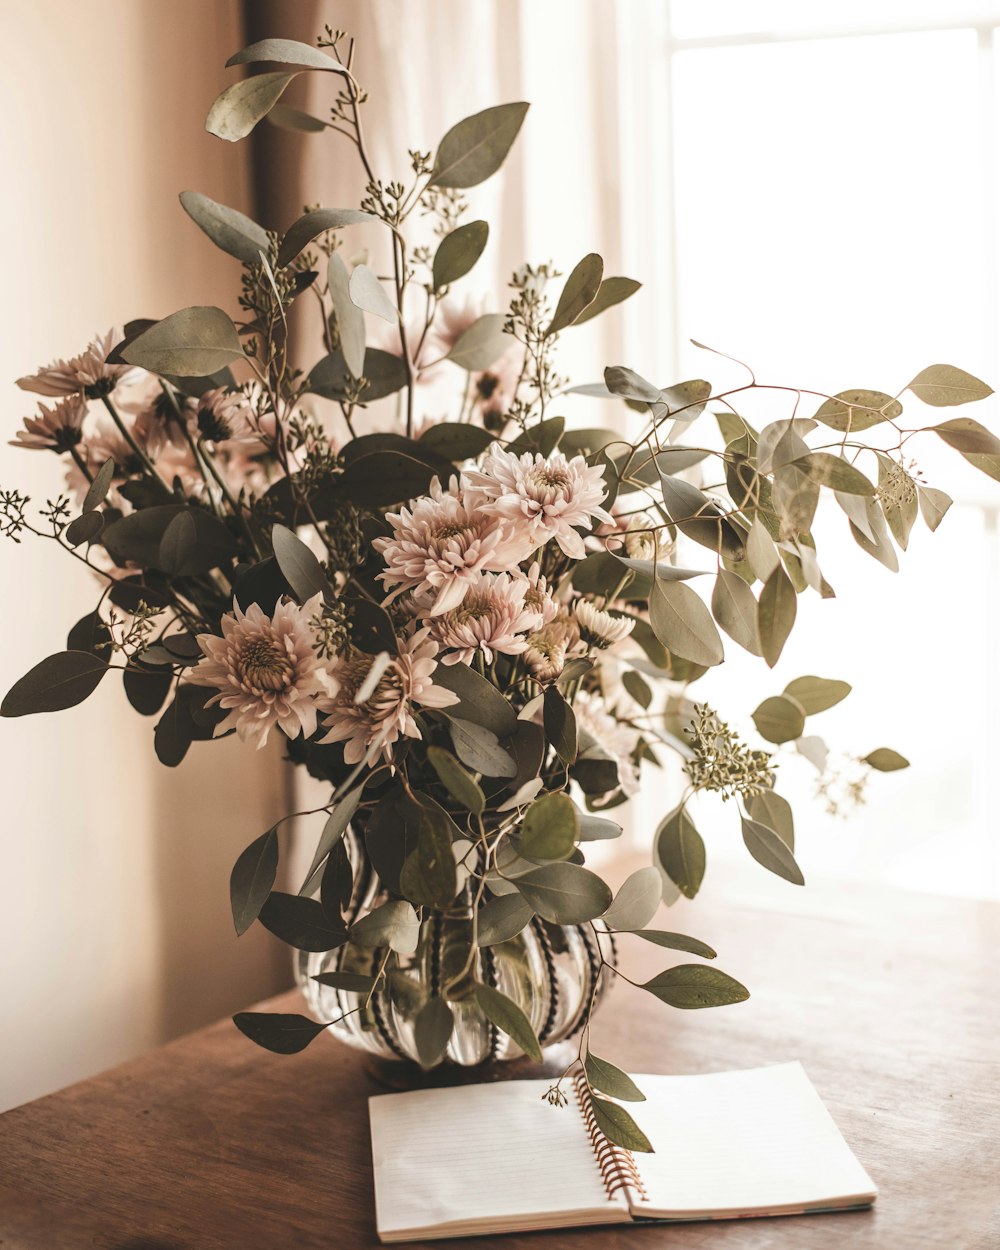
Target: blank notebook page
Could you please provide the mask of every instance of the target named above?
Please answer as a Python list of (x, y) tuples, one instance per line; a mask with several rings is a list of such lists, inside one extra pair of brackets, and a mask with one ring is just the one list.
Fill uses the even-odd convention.
[(369, 1100), (373, 1156), (376, 1178), (376, 1210), (379, 1235), (388, 1240), (408, 1230), (439, 1229), (457, 1235), (463, 1231), (551, 1227), (629, 1220), (624, 1196), (613, 1202), (608, 1198), (578, 1104), (569, 1087), (569, 1105), (556, 1109), (542, 1100), (548, 1081), (512, 1081), (490, 1084), (377, 1096)]
[(870, 1202), (876, 1193), (874, 1185), (845, 1142), (800, 1064), (790, 1063), (760, 1069), (691, 1076), (637, 1075), (635, 1079), (648, 1101), (629, 1105), (629, 1110), (651, 1141), (656, 1153), (634, 1155), (648, 1195), (645, 1203), (632, 1194), (634, 1215), (709, 1214), (720, 1216), (745, 1212), (792, 1211), (829, 1205)]

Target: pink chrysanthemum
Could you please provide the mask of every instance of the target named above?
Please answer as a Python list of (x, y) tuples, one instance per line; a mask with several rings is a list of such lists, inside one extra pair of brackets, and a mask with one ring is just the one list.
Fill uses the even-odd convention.
[(516, 566), (530, 551), (523, 536), (501, 518), (478, 508), (479, 497), (459, 489), (454, 479), (446, 492), (434, 478), (428, 495), (385, 517), (393, 529), (393, 536), (375, 539), (373, 545), (383, 557), (388, 568), (378, 576), (388, 588), (395, 587), (391, 599), (408, 590), (434, 597), (428, 612), (434, 617), (459, 606), (476, 578), (484, 571), (498, 571)]
[(530, 584), (522, 575), (480, 573), (469, 585), (467, 592), (459, 606), (430, 619), (431, 630), (444, 652), (441, 663), (448, 665), (470, 663), (477, 650), (482, 652), (487, 662), (492, 663), (496, 653), (514, 655), (522, 653), (527, 647), (526, 634), (542, 627), (542, 615), (525, 604)]
[(266, 446), (257, 427), (254, 410), (246, 394), (241, 390), (232, 390), (222, 387), (208, 390), (200, 398), (197, 405), (196, 424), (201, 436), (217, 446), (239, 444), (264, 451)]
[(301, 606), (289, 601), (279, 604), (270, 618), (254, 603), (244, 613), (234, 600), (234, 612), (222, 618), (223, 637), (202, 633), (197, 640), (205, 656), (188, 677), (193, 684), (215, 688), (220, 692), (209, 700), (209, 706), (217, 704), (231, 713), (219, 726), (219, 732), (235, 728), (240, 738), (262, 748), (275, 724), (289, 737), (310, 736), (317, 730), (317, 697), (329, 693), (330, 685), (325, 667), (314, 650), (310, 620), (319, 610), (319, 594)]
[(76, 447), (82, 440), (82, 427), (88, 411), (87, 401), (75, 394), (55, 404), (50, 408), (40, 403), (38, 416), (24, 418), (24, 429), (18, 432), (11, 445), (23, 448), (49, 450), (62, 453)]
[(616, 762), (621, 790), (630, 797), (636, 794), (639, 788), (639, 770), (633, 758), (640, 736), (636, 730), (618, 720), (599, 694), (580, 690), (576, 695), (573, 704), (581, 745), (581, 758), (587, 758), (587, 753), (595, 748)]
[(547, 579), (541, 574), (539, 562), (534, 561), (525, 575), (528, 585), (525, 597), (525, 606), (539, 614), (543, 627), (548, 625), (560, 615), (561, 607), (553, 597)]
[(343, 742), (345, 763), (358, 764), (373, 747), (380, 748), (386, 759), (392, 761), (392, 747), (401, 737), (420, 738), (420, 733), (412, 711), (414, 705), (432, 708), (445, 708), (459, 701), (453, 692), (434, 684), (432, 679), (436, 666), (437, 645), (425, 627), (400, 643), (397, 656), (372, 656), (353, 648), (336, 660), (331, 669), (331, 677), (336, 689), (335, 696), (320, 700), (320, 707), (326, 714), (326, 733), (319, 741), (323, 743)]
[(129, 365), (108, 365), (105, 360), (117, 341), (116, 331), (112, 330), (103, 336), (99, 336), (80, 354), (67, 360), (58, 359), (39, 369), (33, 374), (18, 379), (17, 384), (21, 389), (47, 396), (60, 397), (83, 393), (92, 398), (110, 393), (118, 383), (129, 375), (136, 378), (142, 373)]
[(607, 493), (602, 466), (589, 466), (583, 456), (568, 457), (558, 452), (547, 457), (525, 453), (519, 457), (494, 445), (487, 454), (480, 470), (469, 470), (462, 480), (485, 495), (482, 510), (516, 525), (519, 533), (527, 533), (532, 551), (553, 538), (565, 554), (574, 559), (582, 559), (587, 553), (577, 527), (590, 530), (596, 521), (612, 524), (613, 519), (601, 505)]

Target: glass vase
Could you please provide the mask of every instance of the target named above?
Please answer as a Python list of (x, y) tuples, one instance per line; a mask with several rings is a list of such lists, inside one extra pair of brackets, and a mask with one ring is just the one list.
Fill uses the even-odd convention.
[[(465, 968), (468, 961), (473, 900), (471, 895), (445, 912), (424, 911), (415, 952), (410, 956), (394, 954), (384, 988), (366, 1004), (367, 994), (326, 986), (315, 980), (317, 975), (336, 972), (375, 976), (382, 963), (386, 950), (349, 944), (327, 952), (296, 952), (295, 976), (310, 1011), (319, 1020), (337, 1020), (327, 1032), (380, 1060), (418, 1070), (413, 1024), (422, 1005)], [(476, 981), (492, 986), (517, 1003), (528, 1018), (548, 1060), (560, 1061), (570, 1042), (584, 1026), (591, 995), (596, 1007), (606, 993), (610, 974), (601, 965), (614, 959), (613, 937), (597, 922), (580, 925), (556, 925), (536, 915), (520, 933), (505, 942), (479, 949), (462, 985)], [(455, 1025), (442, 1062), (446, 1067), (468, 1069), (525, 1058), (520, 1048), (484, 1016), (473, 996), (458, 990), (447, 995)], [(345, 839), (354, 870), (354, 891), (345, 917), (350, 924), (392, 897), (381, 883), (356, 832), (349, 830)]]

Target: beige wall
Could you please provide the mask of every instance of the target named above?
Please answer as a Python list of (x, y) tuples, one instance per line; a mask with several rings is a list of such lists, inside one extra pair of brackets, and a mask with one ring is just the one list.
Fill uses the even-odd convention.
[[(180, 1032), (248, 1004), (289, 979), (286, 951), (258, 928), (237, 941), (228, 915), (228, 875), (234, 856), (284, 808), (284, 774), (277, 754), (252, 755), (234, 743), (198, 744), (178, 771), (162, 769), (152, 753), (152, 724), (129, 710), (118, 682), (110, 678), (86, 705), (62, 714), (0, 722), (3, 899), (0, 920), (0, 1107), (12, 1105), (94, 1072)], [(190, 303), (234, 303), (239, 266), (213, 248), (184, 215), (176, 200), (179, 189), (196, 188), (237, 207), (248, 208), (247, 149), (224, 144), (203, 132), (204, 113), (226, 76), (222, 63), (243, 41), (237, 0), (86, 0), (37, 0), (30, 4), (1, 6), (0, 32), (6, 62), (0, 81), (4, 314), (0, 348), (0, 390), (4, 403), (0, 481), (42, 499), (59, 489), (56, 458), (5, 446), (33, 404), (13, 380), (56, 355), (75, 354), (93, 333), (134, 316), (161, 316)], [(40, 658), (64, 647), (67, 628), (96, 603), (97, 591), (85, 571), (46, 543), (28, 539), (19, 547), (0, 539), (0, 685), (5, 689)]]

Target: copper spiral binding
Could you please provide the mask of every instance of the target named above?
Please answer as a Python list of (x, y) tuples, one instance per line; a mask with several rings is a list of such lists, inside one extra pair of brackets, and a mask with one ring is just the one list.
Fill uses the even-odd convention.
[(600, 1129), (594, 1113), (586, 1079), (582, 1071), (576, 1071), (572, 1080), (578, 1104), (594, 1149), (595, 1156), (609, 1200), (613, 1200), (620, 1190), (634, 1189), (644, 1201), (648, 1201), (648, 1195), (633, 1156), (630, 1151), (611, 1142)]

